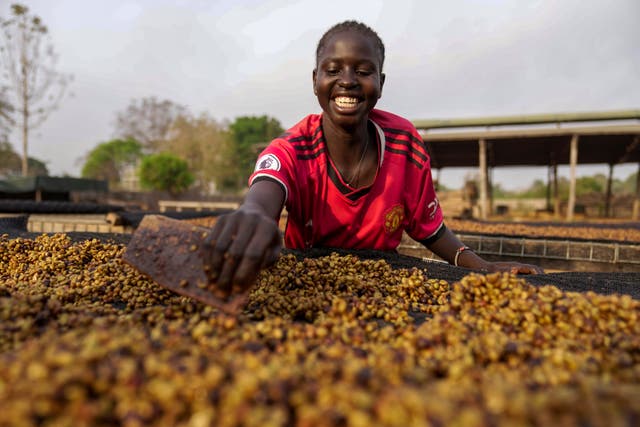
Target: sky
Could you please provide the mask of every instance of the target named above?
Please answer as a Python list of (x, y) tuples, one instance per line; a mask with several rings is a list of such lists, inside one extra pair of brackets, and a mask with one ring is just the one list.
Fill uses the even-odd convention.
[[(51, 174), (79, 176), (83, 158), (93, 147), (114, 137), (116, 113), (124, 110), (132, 100), (153, 96), (180, 104), (196, 115), (205, 112), (220, 121), (247, 115), (269, 115), (288, 128), (308, 114), (321, 112), (310, 85), (317, 41), (332, 24), (353, 18), (369, 25), (380, 34), (386, 48), (384, 92), (377, 107), (411, 119), (458, 118), (568, 112), (640, 109), (640, 0), (447, 0), (353, 0), (298, 1), (294, 0), (107, 0), (22, 0), (48, 27), (55, 50), (59, 54), (58, 71), (74, 75), (69, 94), (54, 113), (32, 135), (28, 154), (46, 162)], [(506, 189), (524, 188), (535, 179), (546, 180), (546, 168), (496, 168), (492, 179)], [(448, 187), (461, 187), (463, 177), (475, 170), (447, 168), (440, 173), (441, 182)], [(608, 166), (578, 166), (578, 175), (608, 172)], [(637, 165), (617, 166), (614, 177), (623, 179), (637, 170)], [(0, 16), (9, 17), (9, 1), (0, 1)], [(10, 141), (21, 151), (17, 132)], [(569, 176), (568, 168), (559, 168), (560, 175)]]

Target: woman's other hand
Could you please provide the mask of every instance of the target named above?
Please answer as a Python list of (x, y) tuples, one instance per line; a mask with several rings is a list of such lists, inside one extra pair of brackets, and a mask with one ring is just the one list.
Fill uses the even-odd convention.
[(489, 272), (508, 272), (514, 274), (543, 274), (544, 270), (540, 267), (535, 265), (526, 264), (515, 262), (488, 262), (486, 265), (486, 270)]

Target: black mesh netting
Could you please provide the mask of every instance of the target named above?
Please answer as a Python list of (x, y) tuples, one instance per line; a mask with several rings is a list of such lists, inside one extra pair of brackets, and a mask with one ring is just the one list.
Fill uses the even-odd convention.
[(13, 216), (0, 217), (0, 230), (5, 229), (10, 229), (21, 230), (26, 231), (29, 217), (28, 215), (15, 215)]
[(4, 199), (0, 201), (0, 212), (9, 213), (27, 213), (50, 214), (97, 214), (120, 211), (124, 209), (122, 206), (101, 204), (85, 202), (81, 203), (64, 201), (40, 201), (12, 199)]

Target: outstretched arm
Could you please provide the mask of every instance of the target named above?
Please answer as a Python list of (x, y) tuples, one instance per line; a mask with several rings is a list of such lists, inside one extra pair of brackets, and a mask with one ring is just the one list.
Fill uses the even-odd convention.
[(216, 283), (220, 297), (226, 297), (233, 293), (244, 291), (254, 284), (261, 269), (273, 264), (277, 259), (282, 247), (282, 236), (277, 222), (284, 202), (285, 194), (281, 186), (272, 181), (264, 180), (254, 183), (250, 188), (242, 205), (233, 212), (220, 216), (205, 242), (205, 259), (210, 260), (207, 269), (210, 280)]
[(536, 274), (545, 272), (538, 266), (513, 262), (489, 262), (483, 259), (465, 246), (455, 235), (451, 230), (446, 229), (442, 236), (427, 247), (441, 258), (450, 263), (471, 269), (492, 272), (502, 271), (509, 272), (516, 274)]

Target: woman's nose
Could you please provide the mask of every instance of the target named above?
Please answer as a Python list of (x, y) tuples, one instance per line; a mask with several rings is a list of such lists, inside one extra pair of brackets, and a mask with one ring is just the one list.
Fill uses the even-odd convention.
[(346, 69), (340, 74), (339, 84), (340, 86), (345, 87), (351, 87), (355, 85), (357, 85), (357, 81), (355, 73), (352, 70)]

